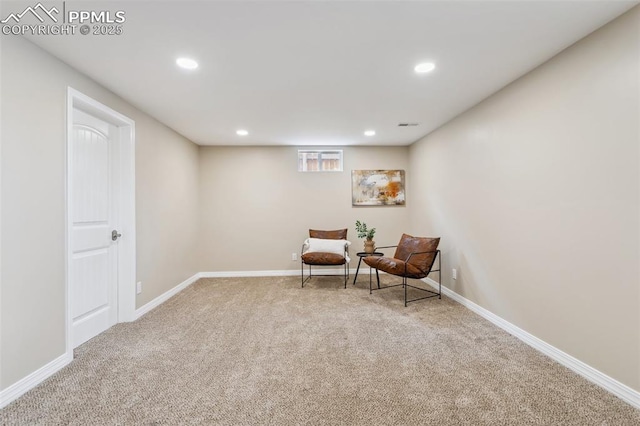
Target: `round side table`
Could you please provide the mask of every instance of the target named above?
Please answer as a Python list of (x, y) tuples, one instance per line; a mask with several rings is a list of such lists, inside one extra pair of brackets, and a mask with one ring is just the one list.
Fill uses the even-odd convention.
[[(355, 285), (358, 275), (361, 262), (364, 257), (372, 256), (376, 256), (381, 257), (385, 255), (381, 252), (365, 253), (367, 252), (358, 252), (357, 255), (359, 258), (359, 260), (356, 272), (353, 283), (353, 285)], [(376, 268), (376, 270), (376, 275), (378, 272)]]

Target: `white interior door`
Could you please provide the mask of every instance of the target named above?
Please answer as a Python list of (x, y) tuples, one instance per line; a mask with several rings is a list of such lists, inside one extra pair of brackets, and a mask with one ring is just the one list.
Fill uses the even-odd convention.
[(74, 348), (106, 330), (118, 321), (118, 238), (113, 239), (112, 231), (118, 232), (118, 175), (117, 171), (118, 149), (118, 128), (74, 107), (70, 161), (69, 195), (70, 199), (70, 253), (71, 257), (69, 266), (70, 292), (69, 300), (72, 324), (72, 344)]

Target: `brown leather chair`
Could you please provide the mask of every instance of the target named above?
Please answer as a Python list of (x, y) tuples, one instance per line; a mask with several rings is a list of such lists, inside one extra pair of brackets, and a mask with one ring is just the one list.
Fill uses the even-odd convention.
[[(403, 233), (398, 246), (376, 247), (376, 251), (396, 247), (394, 257), (383, 257), (369, 256), (364, 258), (365, 263), (376, 270), (378, 288), (374, 290), (400, 286), (404, 286), (404, 303), (406, 308), (407, 303), (437, 296), (441, 299), (441, 269), (440, 250), (437, 249), (440, 238), (432, 238), (414, 237)], [(433, 272), (438, 272), (438, 280), (439, 288), (437, 293), (428, 289), (409, 285), (406, 279), (423, 279)], [(402, 283), (381, 287), (377, 270), (402, 277)], [(407, 286), (429, 293), (429, 296), (407, 300)], [(370, 295), (373, 290), (371, 283), (372, 278), (370, 273)], [(438, 259), (437, 269), (433, 269), (436, 258)]]
[[(331, 244), (337, 249), (332, 252), (314, 251), (307, 251), (311, 249), (306, 242), (303, 244), (301, 252), (301, 271), (302, 287), (304, 287), (304, 283), (310, 279), (312, 275), (311, 266), (335, 266), (344, 265), (344, 269), (345, 289), (349, 274), (348, 262), (349, 264), (348, 247), (350, 243), (346, 241), (348, 229), (332, 230), (317, 230), (309, 229), (309, 235), (310, 239), (330, 240), (344, 240), (344, 245), (336, 241), (336, 244)], [(304, 275), (304, 265), (309, 265), (309, 275), (306, 279)]]

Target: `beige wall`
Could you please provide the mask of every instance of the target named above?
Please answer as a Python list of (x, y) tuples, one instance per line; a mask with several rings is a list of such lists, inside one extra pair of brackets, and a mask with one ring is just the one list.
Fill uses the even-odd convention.
[[(639, 271), (640, 201), (639, 126), (640, 112), (640, 7), (635, 9), (580, 42), (410, 147), (412, 188), (411, 224), (414, 232), (442, 235), (447, 287), (541, 339), (631, 387), (640, 391), (640, 276)], [(459, 268), (458, 281), (450, 279), (451, 268)]]
[(198, 159), (198, 146), (178, 135), (170, 129), (146, 116), (136, 119), (136, 189), (137, 277), (143, 284), (143, 292), (137, 296), (136, 304), (138, 308), (179, 284), (199, 271), (197, 261), (199, 192)]
[(408, 147), (344, 147), (344, 172), (326, 173), (302, 173), (297, 171), (297, 147), (200, 147), (200, 176), (201, 230), (200, 270), (205, 271), (293, 270), (300, 269), (300, 262), (291, 261), (291, 253), (300, 253), (302, 241), (308, 237), (308, 228), (326, 229), (349, 228), (348, 236), (355, 249), (350, 252), (362, 251), (363, 244), (355, 232), (355, 221), (359, 219), (378, 229), (375, 238), (379, 245), (395, 244), (403, 231), (407, 231), (409, 209), (413, 200), (408, 198), (406, 207), (352, 207), (351, 202), (351, 169), (402, 169), (407, 171), (407, 185), (411, 184), (411, 174), (408, 170)]
[(136, 298), (138, 307), (173, 287), (196, 272), (196, 259), (191, 248), (196, 246), (198, 197), (197, 146), (30, 43), (15, 37), (3, 37), (1, 53), (1, 249), (0, 293), (1, 297), (0, 360), (0, 389), (4, 389), (61, 355), (65, 352), (65, 130), (66, 86), (71, 86), (136, 121), (137, 265), (137, 279), (144, 282), (144, 292)]

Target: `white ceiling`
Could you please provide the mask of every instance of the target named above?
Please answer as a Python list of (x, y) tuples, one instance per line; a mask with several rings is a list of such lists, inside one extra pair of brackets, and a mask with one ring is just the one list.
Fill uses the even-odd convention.
[[(259, 1), (247, 2), (163, 1), (85, 2), (83, 9), (125, 11), (124, 34), (117, 36), (36, 36), (29, 39), (183, 135), (200, 145), (409, 145), (635, 5), (638, 1), (478, 1)], [(191, 56), (201, 64), (197, 70), (189, 72), (175, 67), (176, 57)], [(412, 71), (416, 63), (433, 60), (437, 67), (431, 74), (419, 75)], [(400, 122), (420, 122), (418, 127), (397, 127)], [(242, 127), (251, 133), (243, 138), (234, 132)], [(373, 138), (362, 135), (369, 128), (378, 132)], [(67, 1), (68, 8), (79, 3)]]

